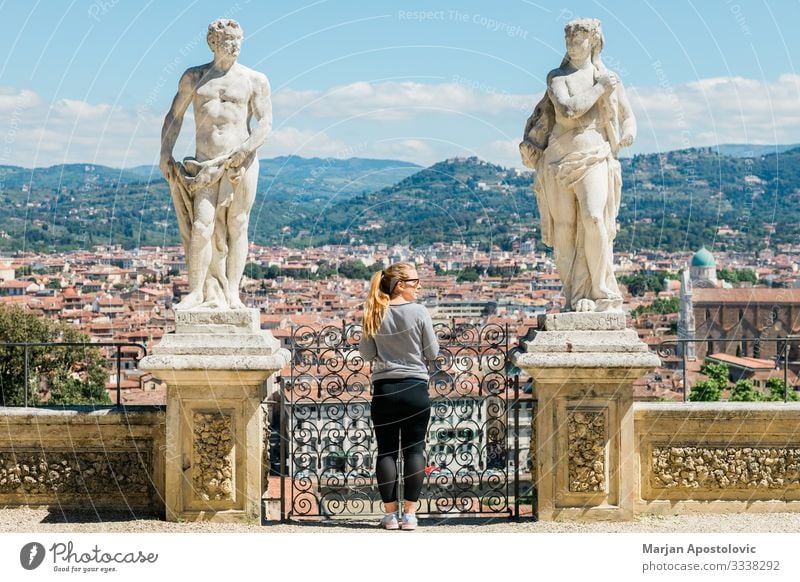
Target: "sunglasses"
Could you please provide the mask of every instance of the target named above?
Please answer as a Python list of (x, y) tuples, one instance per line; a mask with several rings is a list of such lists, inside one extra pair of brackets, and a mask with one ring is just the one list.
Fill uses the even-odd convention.
[(420, 283), (420, 279), (418, 278), (414, 278), (416, 279), (404, 279), (400, 281), (406, 284), (407, 284), (412, 287), (419, 287)]

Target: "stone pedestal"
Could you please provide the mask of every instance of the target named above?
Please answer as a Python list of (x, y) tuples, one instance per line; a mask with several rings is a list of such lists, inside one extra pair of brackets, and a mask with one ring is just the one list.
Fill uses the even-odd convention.
[(625, 315), (621, 313), (563, 313), (547, 315), (545, 329), (537, 335), (515, 359), (515, 364), (534, 378), (537, 413), (535, 419), (538, 511), (540, 520), (628, 520), (633, 518), (635, 479), (632, 383), (659, 365), (660, 361), (638, 337), (635, 331), (625, 328)]
[(197, 310), (176, 313), (176, 333), (167, 335), (140, 364), (140, 368), (151, 372), (167, 384), (166, 461), (165, 503), (167, 519), (171, 521), (207, 519), (222, 520), (260, 520), (264, 472), (262, 465), (263, 437), (263, 417), (260, 406), (272, 389), (273, 375), (289, 361), (290, 355), (269, 332), (260, 330), (259, 313), (254, 309), (221, 311)]

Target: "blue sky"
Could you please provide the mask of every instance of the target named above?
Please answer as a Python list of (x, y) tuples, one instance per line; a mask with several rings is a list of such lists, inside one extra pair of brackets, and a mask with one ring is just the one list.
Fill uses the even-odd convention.
[[(342, 0), (149, 2), (128, 0), (0, 1), (6, 33), (0, 40), (0, 164), (36, 166), (67, 162), (92, 162), (124, 167), (156, 161), (160, 126), (182, 69), (210, 60), (204, 36), (208, 22), (222, 15), (238, 19), (246, 32), (240, 62), (267, 74), (272, 84), (275, 130), (260, 156), (286, 155), (397, 158), (428, 164), (447, 157), (475, 155), (507, 165), (518, 165), (516, 147), (528, 114), (543, 90), (545, 73), (558, 65), (563, 55), (563, 24), (573, 16), (600, 17), (606, 38), (604, 59), (628, 87), (640, 129), (633, 153), (721, 143), (800, 143), (800, 39), (792, 28), (800, 15), (798, 0), (612, 1), (549, 2), (544, 0), (347, 2)], [(191, 154), (191, 123), (189, 119), (179, 148)]]

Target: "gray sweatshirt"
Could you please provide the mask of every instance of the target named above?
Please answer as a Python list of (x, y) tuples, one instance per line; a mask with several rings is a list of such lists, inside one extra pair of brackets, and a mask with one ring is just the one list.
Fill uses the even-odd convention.
[(368, 339), (362, 339), (359, 345), (359, 351), (366, 361), (373, 361), (372, 380), (403, 378), (417, 378), (428, 380), (429, 376), (425, 359), (432, 360), (438, 355), (439, 347), (429, 313), (423, 305), (416, 303), (389, 305), (376, 335)]

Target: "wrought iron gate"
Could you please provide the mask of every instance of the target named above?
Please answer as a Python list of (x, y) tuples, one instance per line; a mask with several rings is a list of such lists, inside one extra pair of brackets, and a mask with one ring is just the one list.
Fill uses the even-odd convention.
[[(418, 514), (519, 516), (520, 503), (520, 458), (530, 463), (527, 449), (520, 451), (520, 389), (518, 375), (510, 373), (508, 326), (497, 325), (475, 326), (453, 322), (435, 327), (441, 350), (430, 371), (431, 418), (426, 438), (427, 473), (418, 509)], [(281, 410), (281, 470), (281, 511), (283, 519), (380, 514), (382, 509), (374, 472), (376, 447), (370, 419), (371, 384), (370, 367), (356, 350), (361, 336), (360, 326), (343, 322), (341, 326), (329, 326), (319, 330), (299, 326), (292, 334), (291, 376), (283, 379)], [(525, 493), (530, 496), (530, 478)]]

